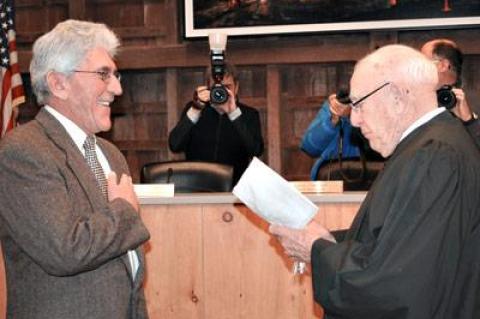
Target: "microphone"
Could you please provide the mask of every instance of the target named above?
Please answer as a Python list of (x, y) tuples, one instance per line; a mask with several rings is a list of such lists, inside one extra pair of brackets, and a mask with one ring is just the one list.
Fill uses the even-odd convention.
[(167, 171), (167, 175), (166, 182), (168, 185), (170, 182), (170, 180), (173, 174), (173, 170), (170, 166)]
[(348, 104), (352, 102), (349, 96), (349, 89), (345, 88), (340, 88), (336, 94), (336, 99), (342, 104)]

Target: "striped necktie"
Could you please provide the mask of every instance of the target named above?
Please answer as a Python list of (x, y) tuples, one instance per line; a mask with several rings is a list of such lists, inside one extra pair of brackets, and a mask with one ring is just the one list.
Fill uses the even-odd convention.
[(91, 169), (95, 176), (98, 185), (103, 195), (108, 199), (107, 187), (107, 183), (105, 175), (103, 170), (98, 160), (95, 148), (96, 142), (95, 135), (88, 135), (83, 145), (85, 152), (85, 157), (88, 165)]

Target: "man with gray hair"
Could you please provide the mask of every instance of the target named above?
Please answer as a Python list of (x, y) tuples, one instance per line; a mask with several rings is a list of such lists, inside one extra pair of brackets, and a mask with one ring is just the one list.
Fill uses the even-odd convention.
[(377, 50), (357, 63), (351, 80), (352, 124), (359, 127), (374, 149), (388, 159), (383, 172), (378, 176), (358, 212), (349, 230), (342, 234), (332, 233), (315, 220), (303, 230), (294, 230), (272, 225), (270, 230), (280, 241), (288, 255), (296, 260), (311, 262), (312, 276), (315, 300), (324, 307), (326, 318), (441, 319), (471, 319), (480, 317), (480, 253), (477, 246), (480, 241), (480, 152), (460, 121), (443, 108), (438, 108), (436, 97), (437, 73), (435, 65), (419, 52), (406, 46), (390, 45)]
[(142, 286), (144, 274), (144, 260), (141, 246), (150, 236), (139, 215), (139, 207), (125, 159), (117, 148), (106, 140), (96, 137), (96, 133), (109, 130), (111, 126), (110, 105), (122, 91), (119, 74), (113, 59), (120, 41), (104, 24), (69, 20), (59, 24), (51, 31), (39, 38), (34, 45), (30, 71), (33, 90), (39, 103), (44, 105), (34, 120), (13, 130), (0, 144), (0, 232), (7, 274), (7, 318), (25, 319), (36, 318), (54, 319), (117, 318), (148, 318)]

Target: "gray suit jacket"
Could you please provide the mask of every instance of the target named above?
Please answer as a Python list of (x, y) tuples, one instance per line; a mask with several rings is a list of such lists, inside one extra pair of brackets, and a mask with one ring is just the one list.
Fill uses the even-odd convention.
[[(0, 149), (0, 232), (7, 273), (7, 317), (18, 319), (46, 318), (50, 319), (121, 318), (141, 319), (148, 318), (142, 286), (144, 274), (144, 255), (139, 246), (149, 238), (149, 234), (139, 216), (128, 202), (122, 199), (107, 202), (99, 190), (94, 176), (81, 153), (61, 124), (43, 108), (34, 120), (17, 128), (1, 141)], [(129, 172), (125, 160), (117, 148), (105, 140), (99, 138), (98, 143), (117, 175)], [(131, 277), (130, 266), (126, 253), (129, 249), (137, 249), (141, 264), (134, 281)]]

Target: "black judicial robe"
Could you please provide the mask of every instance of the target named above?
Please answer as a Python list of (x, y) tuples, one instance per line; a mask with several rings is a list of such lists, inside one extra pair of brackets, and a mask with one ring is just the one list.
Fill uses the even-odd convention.
[(323, 306), (327, 319), (347, 318), (372, 319), (378, 318), (399, 319), (476, 319), (480, 318), (480, 208), (480, 153), (474, 142), (461, 123), (447, 112), (443, 112), (415, 130), (400, 143), (386, 163), (385, 169), (375, 181), (344, 239), (336, 244), (320, 239), (315, 242), (312, 251), (312, 276), (315, 300)]

